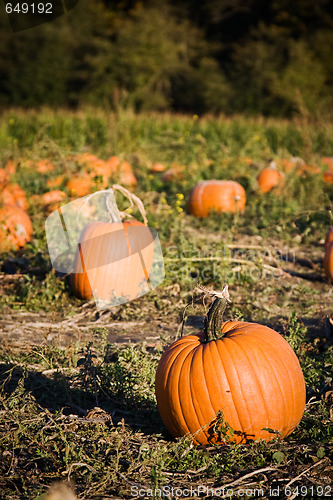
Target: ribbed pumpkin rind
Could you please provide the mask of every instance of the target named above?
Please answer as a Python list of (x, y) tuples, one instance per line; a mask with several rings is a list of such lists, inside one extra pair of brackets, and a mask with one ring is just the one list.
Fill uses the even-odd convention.
[(290, 346), (278, 333), (267, 327), (251, 323), (229, 322), (222, 326), (229, 332), (223, 339), (202, 344), (200, 336), (187, 336), (177, 341), (163, 354), (156, 373), (156, 395), (158, 407), (164, 424), (174, 438), (190, 434), (194, 442), (202, 444), (220, 443), (221, 439), (213, 431), (212, 421), (221, 409), (225, 420), (236, 432), (229, 439), (238, 443), (260, 439), (271, 440), (276, 436), (263, 428), (272, 429), (281, 433), (281, 437), (285, 437), (297, 426), (303, 415), (305, 404), (305, 385), (303, 375), (297, 358)]

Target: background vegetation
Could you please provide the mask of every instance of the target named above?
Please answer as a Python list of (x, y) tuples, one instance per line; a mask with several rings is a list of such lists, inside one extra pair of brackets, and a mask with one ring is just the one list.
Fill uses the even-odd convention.
[(209, 0), (202, 2), (191, 0), (96, 1), (80, 0), (77, 6), (65, 16), (35, 28), (12, 34), (2, 4), (0, 8), (0, 106), (12, 105), (25, 107), (42, 105), (75, 107), (89, 103), (114, 110), (130, 107), (136, 110), (162, 110), (189, 111), (196, 113), (213, 112), (259, 114), (288, 117), (299, 114), (310, 116), (332, 115), (333, 62), (331, 57), (333, 44), (333, 7), (330, 1), (287, 0)]

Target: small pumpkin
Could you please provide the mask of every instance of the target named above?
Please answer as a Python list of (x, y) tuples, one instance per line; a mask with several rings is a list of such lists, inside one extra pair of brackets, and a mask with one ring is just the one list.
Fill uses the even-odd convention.
[(109, 177), (111, 177), (122, 185), (129, 187), (135, 187), (137, 184), (137, 180), (133, 172), (131, 164), (127, 161), (121, 161), (118, 157), (114, 155), (109, 158), (105, 163), (110, 173)]
[(166, 169), (165, 165), (159, 162), (156, 162), (152, 164), (149, 170), (152, 173), (157, 173), (164, 172)]
[(325, 251), (324, 258), (324, 267), (325, 273), (327, 280), (331, 283), (333, 283), (333, 241), (332, 241), (327, 244)]
[(135, 187), (137, 184), (137, 180), (133, 172), (133, 170), (131, 164), (127, 161), (123, 161), (120, 165), (118, 169), (118, 179), (120, 184), (129, 187)]
[(24, 247), (26, 243), (30, 241), (33, 231), (31, 220), (27, 213), (16, 205), (5, 205), (0, 208), (0, 252), (4, 252), (12, 250), (17, 250), (21, 247)]
[(76, 296), (80, 298), (89, 300), (94, 296), (100, 305), (104, 303), (109, 306), (132, 300), (147, 292), (148, 280), (154, 257), (154, 239), (144, 216), (144, 223), (134, 220), (118, 221), (111, 211), (111, 222), (97, 221), (90, 222), (83, 230), (80, 236), (74, 260), (73, 271), (70, 277), (70, 284)]
[(90, 175), (88, 173), (82, 172), (71, 177), (67, 183), (67, 187), (70, 191), (70, 195), (76, 197), (80, 197), (85, 196), (91, 193), (92, 189), (92, 184)]
[(0, 168), (0, 188), (2, 188), (7, 185), (10, 181), (10, 176), (9, 172), (5, 169), (4, 168)]
[(322, 163), (323, 163), (329, 167), (329, 169), (333, 170), (333, 157), (331, 156), (329, 157), (322, 157), (321, 159)]
[(329, 170), (324, 172), (323, 173), (323, 179), (326, 183), (331, 184), (333, 184), (333, 170)]
[(60, 186), (64, 183), (65, 179), (65, 175), (59, 175), (59, 176), (52, 178), (51, 178), (46, 181), (46, 185), (51, 188), (56, 188)]
[(209, 180), (200, 182), (191, 190), (188, 206), (189, 213), (197, 217), (207, 217), (212, 210), (215, 210), (219, 212), (232, 212), (243, 211), (246, 203), (246, 194), (244, 189), (237, 181), (223, 180)]
[(13, 183), (8, 183), (4, 188), (0, 194), (0, 202), (3, 204), (16, 205), (25, 211), (28, 209), (28, 204), (27, 199), (25, 193), (21, 187), (17, 183), (11, 184)]
[(160, 179), (164, 182), (170, 182), (182, 180), (184, 179), (185, 167), (185, 165), (180, 165), (177, 163), (173, 163), (170, 168), (164, 171)]
[(52, 162), (50, 160), (46, 159), (42, 159), (37, 162), (36, 171), (39, 173), (46, 173), (51, 172), (54, 170), (54, 166)]
[(276, 166), (270, 166), (263, 169), (259, 174), (257, 178), (257, 183), (258, 181), (259, 188), (262, 193), (267, 193), (280, 184), (283, 177), (283, 174), (277, 170)]
[(214, 293), (215, 299), (206, 317), (204, 330), (197, 335), (189, 335), (181, 338), (168, 347), (161, 357), (156, 371), (155, 388), (158, 409), (165, 426), (173, 437), (189, 436), (195, 444), (224, 444), (228, 441), (243, 443), (260, 439), (270, 441), (278, 434), (282, 438), (290, 434), (298, 424), (304, 412), (306, 395), (304, 378), (297, 358), (291, 347), (282, 336), (272, 329), (259, 324), (239, 321), (222, 322), (222, 315), (229, 299), (227, 287), (220, 294)]
[(9, 160), (8, 160), (5, 166), (5, 169), (8, 174), (11, 175), (15, 174), (17, 165), (17, 162), (15, 160), (11, 159)]

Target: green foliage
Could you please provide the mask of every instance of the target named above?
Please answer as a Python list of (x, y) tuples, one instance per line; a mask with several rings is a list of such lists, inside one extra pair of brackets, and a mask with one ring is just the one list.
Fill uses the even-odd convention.
[(97, 107), (118, 110), (124, 108), (136, 110), (174, 110), (193, 113), (224, 112), (230, 114), (245, 112), (252, 115), (287, 116), (331, 116), (333, 69), (330, 50), (332, 43), (332, 14), (327, 3), (322, 2), (314, 9), (305, 0), (291, 3), (280, 0), (265, 5), (261, 2), (239, 0), (233, 3), (228, 0), (199, 3), (186, 0), (176, 2), (171, 0), (136, 2), (113, 2), (80, 0), (77, 6), (67, 14), (53, 21), (22, 32), (11, 33), (5, 15), (0, 16), (0, 71), (3, 76), (0, 83), (0, 106), (75, 106), (89, 103)]

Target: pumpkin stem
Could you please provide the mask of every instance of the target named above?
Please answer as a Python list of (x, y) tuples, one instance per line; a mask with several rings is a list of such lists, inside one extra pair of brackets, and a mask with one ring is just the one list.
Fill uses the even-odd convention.
[(215, 297), (215, 299), (210, 308), (205, 319), (204, 334), (204, 342), (208, 342), (212, 340), (216, 340), (223, 337), (221, 330), (223, 319), (223, 315), (227, 305), (231, 302), (229, 296), (228, 289), (228, 285), (226, 284), (221, 292), (210, 291), (201, 285), (197, 285), (199, 289), (203, 290), (207, 294), (211, 295)]

